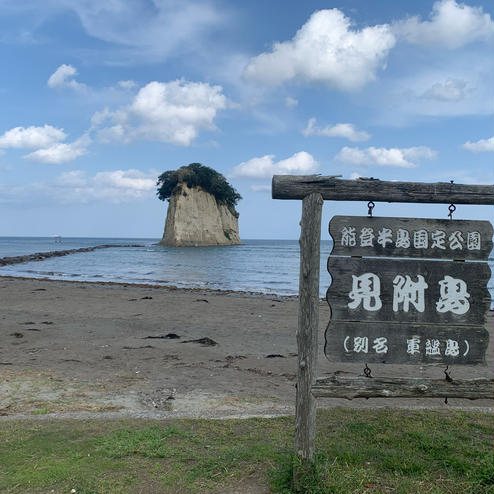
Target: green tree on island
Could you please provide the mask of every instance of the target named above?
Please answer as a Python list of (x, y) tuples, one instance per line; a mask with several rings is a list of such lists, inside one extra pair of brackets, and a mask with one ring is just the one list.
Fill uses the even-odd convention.
[(199, 163), (192, 163), (175, 170), (170, 170), (163, 173), (158, 177), (157, 186), (157, 194), (160, 201), (169, 200), (171, 196), (181, 191), (180, 183), (186, 183), (189, 188), (198, 186), (215, 197), (218, 204), (225, 204), (233, 212), (236, 204), (242, 197), (228, 182), (222, 174), (209, 167), (203, 165)]

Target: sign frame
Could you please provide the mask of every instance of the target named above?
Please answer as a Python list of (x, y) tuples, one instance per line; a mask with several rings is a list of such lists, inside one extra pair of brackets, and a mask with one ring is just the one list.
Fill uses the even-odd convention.
[[(362, 178), (355, 180), (342, 180), (335, 176), (304, 176), (274, 175), (272, 181), (272, 199), (302, 200), (302, 213), (300, 243), (299, 305), (297, 337), (298, 351), (297, 386), (295, 425), (295, 451), (300, 466), (294, 470), (294, 486), (299, 485), (304, 469), (312, 467), (314, 459), (316, 396), (354, 398), (364, 394), (366, 398), (375, 397), (421, 397), (454, 396), (472, 399), (485, 398), (494, 399), (494, 379), (456, 380), (452, 381), (433, 379), (422, 380), (419, 384), (416, 380), (399, 378), (378, 379), (334, 377), (330, 379), (316, 379), (318, 345), (317, 340), (319, 321), (319, 272), (322, 205), (324, 200), (418, 203), (494, 205), (494, 185), (477, 185), (446, 183), (396, 182)], [(396, 393), (388, 392), (394, 382)], [(409, 382), (407, 392), (403, 393), (405, 382)], [(474, 390), (473, 394), (464, 390)], [(344, 388), (343, 396), (339, 391)]]

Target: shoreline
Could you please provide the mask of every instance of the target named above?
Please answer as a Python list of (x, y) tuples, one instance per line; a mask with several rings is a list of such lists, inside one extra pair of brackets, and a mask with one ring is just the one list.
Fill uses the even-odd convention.
[[(282, 300), (298, 300), (298, 295), (281, 295), (274, 293), (269, 293), (252, 291), (232, 290), (227, 290), (197, 287), (178, 287), (175, 285), (170, 285), (124, 282), (102, 281), (73, 280), (31, 277), (7, 275), (0, 275), (0, 279), (11, 280), (39, 281), (56, 283), (79, 284), (84, 284), (93, 286), (112, 286), (124, 288), (132, 288), (157, 289), (173, 292), (194, 293), (207, 293), (219, 295), (233, 296), (255, 298), (270, 299), (274, 298)], [(322, 302), (326, 298), (320, 298)]]

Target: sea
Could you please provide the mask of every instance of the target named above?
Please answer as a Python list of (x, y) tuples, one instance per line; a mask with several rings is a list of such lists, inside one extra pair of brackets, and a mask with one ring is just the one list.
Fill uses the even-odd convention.
[[(9, 276), (95, 282), (109, 281), (130, 284), (146, 284), (219, 290), (227, 290), (289, 296), (298, 294), (299, 266), (299, 245), (297, 240), (242, 240), (243, 244), (237, 246), (172, 248), (158, 245), (159, 238), (98, 238), (0, 237), (0, 257), (15, 256), (39, 252), (74, 249), (105, 244), (115, 244), (116, 248), (104, 249), (51, 258), (41, 261), (10, 265), (0, 267), (0, 276)], [(324, 297), (331, 280), (325, 264), (333, 246), (331, 240), (321, 241), (320, 296)], [(492, 276), (488, 284), (492, 300), (494, 297), (494, 279)], [(494, 260), (491, 253), (489, 264), (494, 273)], [(124, 244), (136, 244), (140, 247), (125, 247)]]

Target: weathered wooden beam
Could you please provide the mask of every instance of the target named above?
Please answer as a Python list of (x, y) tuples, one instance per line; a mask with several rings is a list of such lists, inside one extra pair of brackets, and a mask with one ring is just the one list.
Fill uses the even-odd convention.
[(378, 201), (383, 202), (465, 204), (494, 205), (494, 185), (475, 185), (443, 183), (392, 182), (375, 179), (342, 180), (334, 177), (316, 176), (304, 176), (274, 175), (272, 181), (272, 199), (301, 199), (312, 193), (320, 193), (324, 200), (351, 201)]
[(312, 394), (316, 397), (344, 398), (348, 399), (361, 398), (463, 398), (472, 400), (479, 399), (494, 399), (494, 379), (481, 378), (464, 380), (458, 380), (454, 379), (450, 382), (444, 379), (416, 378), (378, 377), (370, 378), (364, 377), (346, 378), (333, 376), (326, 378), (318, 378), (312, 389)]
[(323, 200), (320, 194), (311, 194), (303, 199), (300, 244), (299, 310), (298, 315), (298, 328), (297, 332), (298, 356), (296, 406), (295, 423), (295, 454), (301, 461), (302, 469), (294, 470), (294, 482), (296, 486), (303, 469), (311, 465), (314, 455), (315, 422), (316, 414), (316, 401), (311, 392), (311, 388), (316, 378), (316, 370), (318, 346), (319, 306), (319, 281), (321, 220)]

